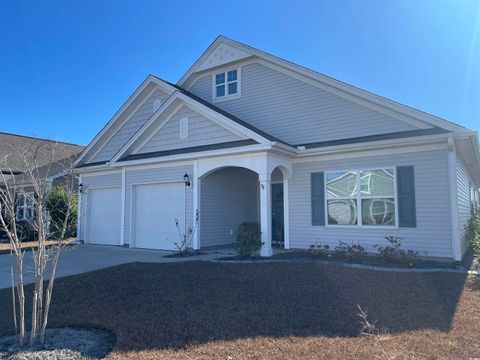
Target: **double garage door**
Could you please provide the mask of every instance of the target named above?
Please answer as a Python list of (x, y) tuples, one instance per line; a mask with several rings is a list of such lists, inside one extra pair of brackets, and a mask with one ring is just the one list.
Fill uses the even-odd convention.
[[(175, 219), (179, 219), (179, 224), (183, 230), (185, 211), (185, 192), (183, 183), (177, 182), (173, 183), (163, 183), (139, 185), (132, 186), (131, 203), (132, 211), (126, 213), (127, 219), (131, 223), (130, 240), (131, 247), (152, 249), (175, 250), (174, 243), (179, 241), (179, 235), (175, 225)], [(96, 244), (121, 245), (121, 188), (109, 188), (105, 189), (95, 189), (89, 190), (89, 205), (88, 242)]]

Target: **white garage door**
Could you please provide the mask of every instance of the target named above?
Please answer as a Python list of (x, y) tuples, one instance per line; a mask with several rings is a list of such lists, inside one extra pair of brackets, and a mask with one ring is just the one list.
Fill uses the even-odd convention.
[(134, 193), (134, 247), (141, 248), (171, 250), (175, 249), (174, 243), (179, 241), (179, 235), (175, 225), (175, 219), (178, 219), (181, 227), (184, 223), (185, 185), (182, 183), (163, 183), (161, 184), (135, 185)]
[(121, 188), (116, 187), (114, 188), (92, 189), (88, 190), (88, 220), (87, 227), (88, 235), (87, 242), (93, 244), (116, 245), (121, 245), (120, 229), (121, 223)]

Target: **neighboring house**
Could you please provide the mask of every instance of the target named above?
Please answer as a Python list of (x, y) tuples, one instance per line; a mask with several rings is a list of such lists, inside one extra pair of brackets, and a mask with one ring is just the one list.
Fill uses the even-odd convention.
[[(29, 179), (27, 172), (27, 167), (31, 167), (35, 172), (35, 177), (42, 180), (48, 188), (58, 185), (63, 185), (67, 179), (67, 176), (73, 176), (65, 173), (66, 168), (70, 167), (84, 148), (83, 146), (50, 140), (6, 133), (0, 133), (0, 191), (4, 191), (7, 187), (16, 189), (16, 215), (17, 221), (26, 221), (31, 219), (34, 213), (33, 208), (35, 190)], [(26, 156), (27, 153), (32, 162), (25, 161), (21, 156)], [(36, 167), (30, 166), (34, 162)]]
[(286, 248), (307, 248), (318, 241), (335, 247), (340, 239), (349, 243), (358, 241), (372, 252), (374, 244), (383, 244), (385, 236), (400, 236), (404, 248), (419, 250), (420, 255), (460, 260), (467, 248), (464, 228), (478, 199), (480, 180), (480, 156), (477, 134), (461, 126), (370, 93), (224, 37), (219, 36), (175, 85), (151, 75), (145, 80), (87, 147), (77, 161), (82, 190), (78, 237), (90, 244), (129, 245), (133, 248), (172, 249), (178, 240), (174, 219), (179, 219), (181, 226), (193, 226), (196, 210), (200, 217), (193, 243), (194, 249), (233, 243), (239, 223), (259, 222), (262, 233), (262, 256), (272, 255), (272, 242)]

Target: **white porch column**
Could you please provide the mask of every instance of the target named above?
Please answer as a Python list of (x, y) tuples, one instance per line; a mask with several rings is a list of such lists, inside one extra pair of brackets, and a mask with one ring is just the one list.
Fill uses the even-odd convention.
[(272, 224), (271, 201), (271, 179), (270, 174), (259, 174), (260, 192), (260, 216), (261, 238), (262, 243), (261, 252), (261, 256), (266, 257), (272, 256), (272, 247), (271, 243), (272, 237)]
[(200, 220), (200, 208), (201, 184), (201, 180), (198, 176), (198, 163), (196, 160), (194, 164), (193, 188), (193, 219), (192, 226), (195, 227), (196, 213), (198, 210), (199, 217), (196, 229), (194, 234), (193, 241), (193, 249), (196, 250), (200, 249), (200, 225), (201, 227)]
[(284, 218), (284, 248), (286, 249), (290, 249), (289, 228), (289, 180), (284, 175), (283, 182), (283, 194), (284, 200), (283, 198)]

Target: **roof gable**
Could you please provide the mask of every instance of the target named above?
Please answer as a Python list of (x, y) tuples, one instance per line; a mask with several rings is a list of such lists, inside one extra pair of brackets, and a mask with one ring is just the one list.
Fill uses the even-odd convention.
[[(270, 144), (271, 140), (263, 136), (262, 132), (258, 132), (251, 126), (247, 126), (241, 121), (221, 110), (216, 111), (214, 106), (195, 99), (194, 95), (188, 96), (188, 92), (177, 90), (162, 106), (122, 148), (113, 158), (112, 162), (118, 161), (128, 156), (146, 153), (155, 153), (174, 150), (200, 147), (223, 143), (234, 143), (239, 146), (255, 143)], [(193, 131), (194, 139), (185, 139), (183, 145), (174, 133), (180, 130), (178, 121), (187, 114), (194, 119), (194, 125), (200, 128)], [(202, 127), (207, 127), (213, 136), (216, 132), (217, 137), (209, 138)]]
[(204, 69), (206, 63), (217, 48), (233, 48), (250, 56), (259, 58), (286, 71), (304, 81), (311, 82), (331, 92), (354, 101), (362, 102), (364, 105), (375, 108), (383, 108), (407, 120), (409, 118), (414, 120), (421, 121), (431, 126), (441, 127), (448, 131), (461, 132), (469, 131), (466, 128), (446, 120), (415, 109), (342, 82), (286, 60), (280, 58), (220, 35), (215, 40), (209, 47), (181, 78), (177, 84), (183, 87), (188, 87), (191, 80), (197, 77), (197, 73), (201, 73)]
[[(153, 103), (158, 97), (164, 102), (175, 90), (174, 86), (156, 77), (149, 75), (102, 129), (84, 150), (77, 160), (76, 164), (84, 164), (88, 162), (104, 162), (110, 160), (123, 144), (121, 143), (112, 144), (110, 142), (118, 132), (123, 132), (127, 139), (133, 135), (138, 128), (128, 129), (132, 123), (128, 124), (129, 120), (140, 112), (142, 112), (143, 122), (147, 120), (152, 114), (147, 114), (146, 107), (153, 113)], [(105, 155), (98, 156), (102, 149), (110, 143), (110, 148)], [(142, 120), (136, 119), (140, 124), (142, 126)]]

